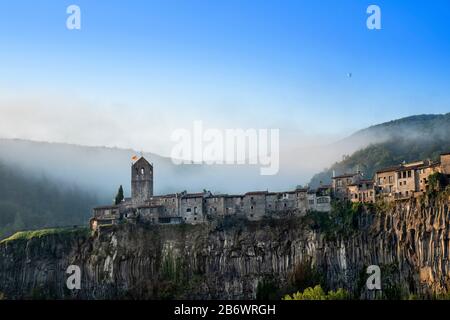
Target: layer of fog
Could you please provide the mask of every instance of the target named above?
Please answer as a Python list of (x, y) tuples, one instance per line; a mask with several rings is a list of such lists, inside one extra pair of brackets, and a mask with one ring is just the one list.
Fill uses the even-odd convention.
[[(194, 192), (205, 189), (218, 193), (240, 193), (252, 190), (285, 190), (307, 184), (313, 175), (341, 159), (343, 155), (351, 153), (371, 143), (383, 141), (390, 138), (398, 132), (413, 139), (423, 134), (423, 128), (413, 127), (410, 123), (404, 127), (396, 123), (391, 130), (373, 128), (361, 131), (343, 140), (341, 135), (327, 135), (307, 134), (300, 128), (280, 129), (280, 168), (278, 174), (271, 176), (261, 176), (259, 165), (174, 165), (170, 159), (155, 154), (155, 150), (161, 153), (170, 153), (170, 132), (180, 124), (174, 122), (172, 118), (181, 119), (186, 115), (171, 115), (167, 109), (151, 116), (147, 114), (138, 114), (121, 106), (102, 108), (101, 104), (91, 107), (75, 99), (69, 104), (65, 98), (58, 101), (65, 104), (64, 108), (58, 108), (54, 99), (52, 105), (48, 105), (45, 98), (27, 101), (22, 99), (0, 100), (0, 138), (5, 138), (0, 141), (0, 160), (27, 172), (31, 175), (43, 175), (60, 181), (64, 184), (72, 184), (97, 194), (102, 201), (111, 201), (119, 185), (124, 185), (125, 193), (129, 195), (131, 157), (141, 150), (148, 151), (142, 154), (154, 163), (155, 181), (155, 193), (159, 194), (186, 190)], [(36, 141), (49, 141), (54, 143), (31, 142)]]

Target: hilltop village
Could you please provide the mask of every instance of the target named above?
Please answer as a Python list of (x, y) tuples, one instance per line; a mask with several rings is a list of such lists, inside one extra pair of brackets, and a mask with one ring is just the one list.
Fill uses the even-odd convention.
[(193, 224), (204, 223), (218, 217), (233, 216), (240, 216), (245, 217), (249, 220), (260, 220), (265, 217), (284, 217), (305, 215), (308, 211), (330, 212), (332, 200), (368, 203), (372, 203), (379, 199), (387, 201), (394, 201), (412, 198), (421, 195), (429, 189), (429, 176), (438, 173), (450, 177), (450, 153), (440, 155), (440, 161), (435, 162), (428, 160), (406, 163), (376, 171), (373, 181), (364, 178), (361, 172), (340, 175), (332, 177), (332, 185), (324, 185), (314, 190), (307, 188), (298, 188), (294, 190), (282, 192), (256, 191), (238, 195), (220, 194), (213, 194), (206, 190), (200, 193), (189, 193), (185, 192), (163, 195), (153, 195), (153, 166), (143, 156), (131, 165), (131, 198), (126, 198), (117, 205), (97, 207), (93, 209), (93, 217), (90, 222), (91, 230), (96, 230), (100, 227), (114, 225), (124, 221), (135, 223), (142, 222), (157, 224), (177, 224), (184, 223)]

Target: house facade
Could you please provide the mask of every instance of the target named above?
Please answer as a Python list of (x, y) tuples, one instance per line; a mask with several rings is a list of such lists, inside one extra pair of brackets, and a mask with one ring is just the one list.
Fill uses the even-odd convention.
[(352, 173), (335, 176), (332, 177), (332, 184), (333, 196), (338, 199), (342, 200), (346, 200), (350, 199), (350, 196), (348, 187), (351, 185), (358, 183), (362, 178), (362, 174), (359, 172), (355, 173)]

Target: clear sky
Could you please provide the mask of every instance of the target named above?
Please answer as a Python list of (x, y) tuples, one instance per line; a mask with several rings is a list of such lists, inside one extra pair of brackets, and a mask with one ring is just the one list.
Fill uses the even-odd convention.
[[(339, 137), (370, 125), (414, 114), (450, 112), (450, 0), (418, 1), (322, 1), (195, 0), (128, 1), (84, 0), (61, 1), (51, 0), (11, 0), (0, 2), (0, 136), (126, 147), (166, 154), (170, 130), (180, 127), (190, 128), (193, 120), (203, 120), (207, 127), (232, 128), (281, 128), (281, 137)], [(366, 29), (366, 9), (371, 3), (381, 7), (382, 30)], [(66, 25), (66, 7), (76, 3), (81, 9), (81, 30), (67, 30)]]

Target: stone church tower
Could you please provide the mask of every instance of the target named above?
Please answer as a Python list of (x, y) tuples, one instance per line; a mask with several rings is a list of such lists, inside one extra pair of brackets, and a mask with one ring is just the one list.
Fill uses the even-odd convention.
[(143, 157), (142, 157), (134, 163), (131, 168), (131, 191), (132, 203), (135, 205), (142, 205), (145, 201), (150, 199), (153, 195), (153, 166)]

